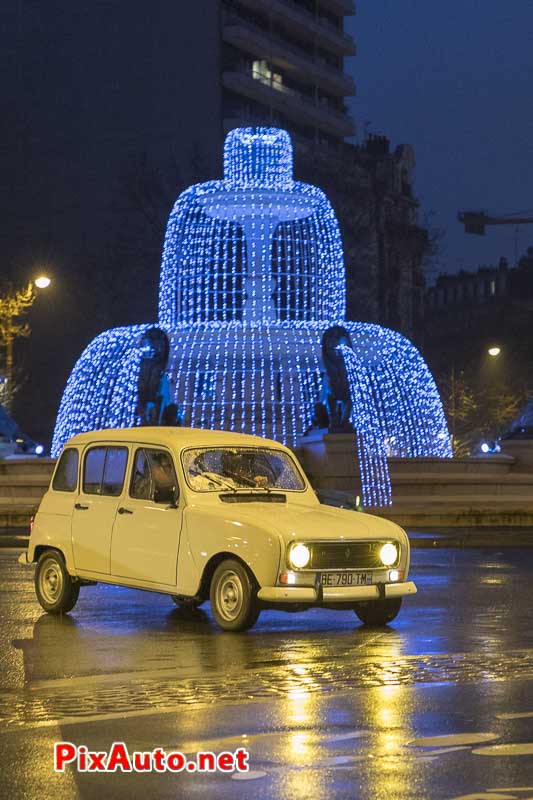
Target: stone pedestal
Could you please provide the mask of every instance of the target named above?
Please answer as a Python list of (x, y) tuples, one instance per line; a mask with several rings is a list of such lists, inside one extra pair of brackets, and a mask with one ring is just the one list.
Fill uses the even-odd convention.
[(513, 472), (524, 472), (533, 473), (533, 439), (516, 439), (505, 439), (501, 440), (501, 452), (508, 456), (510, 456), (514, 459), (513, 468)]
[(361, 489), (356, 437), (354, 433), (343, 433), (329, 434), (326, 429), (321, 430), (314, 430), (299, 439), (298, 446), (295, 450), (316, 490), (329, 490), (349, 492), (354, 495), (361, 495)]

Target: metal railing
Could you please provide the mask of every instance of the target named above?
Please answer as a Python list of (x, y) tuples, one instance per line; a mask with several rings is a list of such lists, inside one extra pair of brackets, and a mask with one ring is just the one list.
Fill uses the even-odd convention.
[(305, 48), (301, 47), (295, 43), (288, 41), (277, 34), (274, 34), (249, 21), (244, 19), (234, 12), (225, 11), (223, 19), (224, 25), (230, 27), (232, 26), (241, 27), (251, 33), (271, 41), (273, 45), (304, 60), (311, 68), (323, 72), (325, 77), (349, 85), (353, 88), (353, 80), (340, 69), (329, 64), (325, 59), (318, 57), (313, 57)]
[[(251, 85), (254, 81), (269, 89), (274, 93), (291, 98), (296, 103), (315, 116), (320, 115), (332, 118), (338, 123), (342, 124), (346, 128), (352, 126), (352, 121), (348, 115), (334, 109), (325, 101), (320, 104), (293, 89), (285, 86), (280, 88), (279, 84), (273, 82), (267, 78), (257, 77), (253, 76), (251, 69), (235, 66), (231, 69), (225, 70), (225, 73), (239, 75), (249, 79)], [(350, 135), (347, 131), (344, 135)]]

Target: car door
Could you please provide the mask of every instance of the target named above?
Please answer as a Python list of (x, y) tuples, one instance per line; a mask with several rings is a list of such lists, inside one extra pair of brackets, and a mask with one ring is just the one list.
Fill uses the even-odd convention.
[(178, 549), (183, 515), (175, 469), (170, 452), (160, 448), (139, 446), (134, 452), (128, 485), (122, 495), (114, 525), (111, 549), (111, 573), (118, 580), (129, 579), (176, 590)]
[(72, 519), (72, 541), (74, 561), (77, 571), (110, 575), (110, 556), (112, 532), (119, 499), (123, 490), (128, 458), (128, 448), (123, 445), (104, 445), (98, 444), (87, 448), (83, 455), (82, 471), (79, 494), (76, 498)]

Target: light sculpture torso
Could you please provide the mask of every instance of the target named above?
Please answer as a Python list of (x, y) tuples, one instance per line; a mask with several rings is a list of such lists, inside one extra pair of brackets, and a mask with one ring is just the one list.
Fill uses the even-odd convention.
[(292, 175), (292, 145), (287, 132), (277, 129), (235, 129), (227, 135), (224, 153), (224, 179), (192, 186), (180, 196), (169, 218), (163, 254), (160, 287), (160, 322), (170, 328), (182, 322), (240, 321), (254, 323), (284, 320), (327, 320), (344, 317), (345, 299), (342, 247), (336, 217), (326, 195), (316, 187), (294, 181)]
[[(291, 446), (309, 428), (322, 383), (321, 338), (324, 329), (340, 323), (350, 332), (354, 350), (344, 354), (354, 401), (353, 421), (358, 435), (364, 499), (366, 505), (381, 505), (391, 501), (385, 452), (403, 456), (451, 456), (449, 438), (438, 392), (423, 358), (406, 338), (381, 326), (345, 321), (345, 278), (338, 222), (327, 198), (319, 188), (293, 181), (292, 146), (287, 132), (272, 128), (245, 128), (229, 132), (224, 152), (224, 179), (191, 186), (178, 199), (169, 218), (162, 259), (158, 325), (167, 332), (171, 343), (169, 371), (176, 403), (182, 408), (186, 425), (244, 431), (273, 438)], [(136, 400), (133, 380), (139, 369), (139, 342), (146, 325), (102, 333), (80, 357), (66, 388), (58, 416), (53, 447), (56, 454), (67, 437), (86, 429), (134, 425)], [(86, 386), (96, 381), (99, 388), (85, 404)]]

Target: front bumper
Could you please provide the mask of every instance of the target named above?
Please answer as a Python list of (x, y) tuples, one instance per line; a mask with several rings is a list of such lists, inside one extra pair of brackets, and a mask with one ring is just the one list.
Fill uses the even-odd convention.
[(271, 603), (305, 603), (314, 604), (345, 603), (402, 597), (415, 594), (417, 590), (415, 583), (411, 581), (393, 583), (383, 583), (366, 586), (340, 587), (312, 587), (284, 586), (262, 587), (256, 595), (260, 601)]

